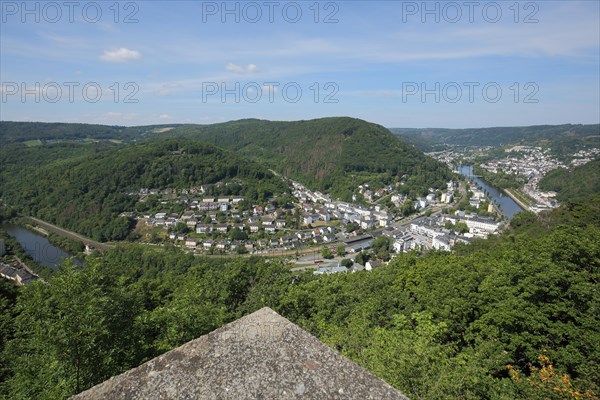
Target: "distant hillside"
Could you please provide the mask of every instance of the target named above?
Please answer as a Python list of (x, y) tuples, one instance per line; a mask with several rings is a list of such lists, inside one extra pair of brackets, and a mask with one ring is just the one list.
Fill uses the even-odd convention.
[(210, 144), (180, 139), (169, 139), (142, 144), (120, 145), (102, 144), (96, 145), (58, 144), (41, 147), (28, 147), (20, 145), (7, 146), (0, 150), (0, 197), (5, 203), (17, 207), (25, 214), (30, 214), (100, 241), (125, 239), (131, 227), (126, 219), (118, 218), (119, 212), (135, 210), (136, 198), (125, 194), (128, 189), (153, 188), (186, 188), (220, 182), (242, 182), (242, 186), (234, 184), (213, 189), (227, 194), (246, 195), (252, 200), (263, 199), (273, 194), (286, 191), (285, 184), (264, 167), (251, 161), (245, 160), (233, 152), (218, 148)]
[(141, 138), (150, 133), (159, 131), (162, 129), (177, 126), (175, 125), (158, 125), (134, 127), (112, 126), (94, 124), (62, 123), (22, 122), (0, 121), (0, 144), (6, 144), (32, 141), (36, 140), (49, 141), (90, 139), (99, 140), (122, 140), (126, 141), (134, 139)]
[(503, 127), (460, 129), (449, 129), (427, 128), (423, 129), (403, 128), (391, 128), (392, 132), (413, 144), (423, 151), (435, 150), (446, 145), (471, 146), (500, 146), (512, 144), (547, 144), (556, 155), (575, 152), (581, 149), (593, 146), (598, 146), (600, 142), (600, 125), (567, 125), (547, 125), (520, 127)]
[(564, 169), (557, 169), (550, 172), (540, 181), (540, 189), (547, 191), (555, 191), (559, 193), (557, 197), (559, 201), (568, 201), (587, 197), (596, 194), (600, 194), (600, 158), (583, 165), (576, 167), (571, 171)]
[(212, 125), (188, 125), (179, 127), (172, 131), (172, 135), (180, 135), (209, 142), (234, 150), (312, 187), (330, 192), (336, 197), (348, 199), (359, 184), (368, 183), (378, 186), (392, 183), (407, 174), (406, 190), (423, 193), (430, 187), (442, 187), (451, 176), (451, 172), (442, 164), (425, 156), (412, 146), (399, 140), (384, 127), (356, 119), (343, 117), (291, 122), (275, 122), (249, 119)]
[(358, 185), (368, 183), (374, 188), (401, 182), (403, 192), (414, 196), (426, 194), (429, 188), (442, 188), (452, 175), (445, 165), (425, 156), (411, 145), (400, 140), (384, 127), (357, 119), (345, 117), (303, 121), (283, 122), (249, 119), (210, 125), (156, 125), (135, 127), (50, 123), (0, 122), (0, 144), (24, 143), (29, 146), (47, 145), (57, 142), (82, 142), (98, 140), (108, 140), (139, 143), (177, 137), (182, 137), (211, 143), (236, 151), (241, 155), (297, 180), (311, 188), (327, 191), (337, 198), (350, 200)]

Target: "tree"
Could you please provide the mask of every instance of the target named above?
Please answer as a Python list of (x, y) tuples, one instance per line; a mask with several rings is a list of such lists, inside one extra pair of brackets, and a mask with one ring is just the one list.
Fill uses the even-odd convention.
[[(7, 343), (13, 338), (14, 332), (14, 319), (16, 315), (15, 303), (19, 292), (17, 287), (12, 282), (2, 279), (0, 282), (0, 382), (4, 382), (10, 375), (9, 360), (4, 358), (8, 356), (4, 350)], [(0, 396), (3, 395), (0, 384)]]
[(355, 256), (354, 261), (355, 262), (364, 266), (369, 259), (369, 257), (365, 252), (361, 251)]
[(111, 276), (103, 274), (94, 262), (84, 270), (65, 262), (60, 271), (51, 278), (48, 284), (38, 281), (27, 286), (23, 297), (19, 299), (18, 306), (19, 314), (15, 321), (16, 330), (15, 335), (9, 346), (14, 376), (7, 383), (13, 398), (63, 398), (83, 390), (133, 365), (135, 343), (138, 339), (133, 321), (140, 311), (134, 292), (123, 290)]
[(534, 212), (528, 211), (526, 212), (520, 212), (516, 214), (510, 222), (510, 226), (514, 228), (524, 226), (530, 225), (536, 222), (537, 220), (537, 216)]
[(358, 225), (355, 223), (351, 223), (353, 222), (346, 224), (346, 231), (347, 233), (351, 233), (358, 229)]
[(229, 233), (229, 236), (231, 240), (239, 241), (242, 240), (247, 240), (248, 236), (246, 232), (242, 230), (241, 231), (238, 227), (234, 227)]
[(410, 319), (402, 315), (395, 315), (392, 328), (377, 328), (373, 330), (374, 336), (369, 347), (364, 352), (364, 361), (370, 370), (394, 386), (404, 388), (406, 394), (414, 398), (458, 398), (457, 393), (453, 393), (451, 380), (445, 376), (451, 368), (450, 358), (452, 354), (452, 348), (443, 345), (443, 335), (448, 327), (443, 323), (433, 323), (431, 314), (425, 313), (414, 313)]
[(333, 254), (331, 252), (328, 248), (323, 248), (321, 252), (322, 257), (326, 259), (330, 259), (334, 258)]
[(547, 355), (543, 354), (538, 357), (539, 363), (539, 367), (534, 365), (530, 365), (530, 376), (525, 376), (511, 365), (506, 366), (511, 378), (518, 388), (521, 395), (524, 398), (535, 400), (557, 399), (555, 400), (570, 399), (576, 400), (591, 399), (595, 397), (593, 393), (589, 391), (583, 391), (577, 388), (568, 374), (556, 371), (553, 364)]
[(177, 233), (184, 234), (188, 233), (189, 229), (189, 228), (186, 223), (180, 222), (175, 226), (175, 230)]
[(462, 233), (470, 232), (469, 231), (469, 229), (466, 223), (461, 221), (455, 224), (455, 228), (461, 232)]
[(343, 245), (339, 245), (336, 249), (336, 253), (338, 256), (342, 256), (346, 254), (345, 246)]
[(354, 263), (351, 259), (346, 258), (341, 260), (340, 265), (341, 265), (347, 268), (347, 269), (351, 268)]
[(379, 236), (372, 241), (371, 246), (373, 253), (377, 253), (382, 250), (387, 250), (388, 252), (392, 245), (391, 239), (388, 237), (381, 235), (383, 236)]
[(411, 214), (415, 211), (413, 203), (410, 199), (407, 199), (403, 204), (401, 210), (403, 216), (407, 216)]

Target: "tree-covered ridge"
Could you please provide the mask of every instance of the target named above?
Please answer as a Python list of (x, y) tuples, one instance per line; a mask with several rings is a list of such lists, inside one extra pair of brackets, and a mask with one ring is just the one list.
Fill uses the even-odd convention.
[(540, 181), (540, 189), (548, 191), (554, 191), (558, 192), (557, 198), (561, 201), (569, 200), (586, 197), (596, 193), (600, 193), (600, 159), (597, 159), (583, 165), (575, 167), (570, 171), (562, 168), (551, 171)]
[(11, 143), (16, 143), (37, 140), (52, 141), (88, 139), (101, 140), (115, 139), (116, 140), (130, 140), (139, 139), (155, 131), (160, 131), (161, 128), (172, 127), (178, 125), (160, 125), (131, 127), (76, 123), (56, 123), (0, 121), (0, 144), (5, 145)]
[(244, 157), (256, 161), (303, 183), (312, 189), (325, 190), (344, 200), (349, 200), (359, 184), (369, 183), (377, 187), (394, 183), (406, 175), (409, 181), (405, 191), (414, 196), (425, 194), (430, 187), (441, 188), (451, 177), (450, 171), (442, 164), (425, 156), (413, 147), (399, 140), (384, 127), (357, 119), (345, 117), (336, 117), (303, 121), (283, 122), (249, 119), (210, 125), (184, 125), (128, 127), (116, 127), (96, 125), (0, 122), (0, 142), (24, 142), (39, 139), (45, 140), (112, 139), (142, 142), (160, 140), (166, 137), (184, 137), (208, 142), (236, 151)]
[(600, 133), (600, 125), (578, 125), (566, 124), (564, 125), (548, 125), (517, 127), (502, 127), (459, 129), (427, 128), (422, 129), (410, 128), (391, 128), (393, 133), (415, 145), (423, 151), (434, 151), (445, 145), (472, 146), (491, 146), (495, 147), (513, 144), (522, 144), (526, 145), (543, 144), (551, 149), (554, 155), (559, 157), (565, 154), (571, 154), (591, 146), (597, 146)]
[(237, 151), (313, 188), (330, 192), (333, 196), (348, 200), (358, 185), (364, 183), (389, 184), (405, 175), (409, 176), (415, 192), (426, 192), (429, 187), (442, 187), (452, 174), (444, 165), (425, 156), (413, 147), (399, 140), (384, 127), (353, 118), (342, 117), (290, 122), (278, 122), (258, 120), (243, 120), (205, 126), (193, 125), (183, 126), (173, 130), (173, 135), (181, 135), (214, 143)]
[(257, 258), (220, 260), (196, 258), (173, 249), (160, 250), (138, 247), (118, 248), (90, 260), (87, 269), (65, 268), (45, 284), (38, 282), (21, 289), (17, 297), (0, 285), (0, 317), (4, 349), (1, 394), (13, 399), (44, 398), (61, 399), (266, 305), (274, 309), (412, 397), (427, 399), (576, 399), (597, 398), (600, 392), (600, 290), (600, 196), (581, 202), (568, 202), (563, 208), (538, 216), (526, 212), (512, 220), (512, 229), (500, 237), (457, 247), (454, 253), (407, 254), (399, 256), (388, 265), (369, 272), (323, 276), (293, 272), (279, 262)]
[[(125, 218), (117, 218), (121, 212), (133, 210), (137, 198), (126, 194), (127, 190), (144, 188), (188, 188), (203, 185), (234, 181), (239, 184), (223, 187), (223, 191), (236, 190), (236, 194), (263, 197), (286, 191), (285, 184), (265, 168), (251, 161), (244, 160), (235, 153), (218, 148), (211, 144), (181, 139), (168, 139), (149, 143), (118, 146), (105, 143), (97, 145), (59, 144), (50, 146), (29, 148), (21, 145), (12, 145), (0, 151), (0, 161), (3, 166), (0, 176), (0, 197), (26, 215), (30, 214), (100, 241), (124, 239), (130, 231), (131, 221)], [(48, 162), (42, 164), (37, 163), (40, 158)]]

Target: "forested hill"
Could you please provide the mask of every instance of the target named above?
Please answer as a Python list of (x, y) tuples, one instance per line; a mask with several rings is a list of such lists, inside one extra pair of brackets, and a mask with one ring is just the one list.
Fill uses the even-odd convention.
[(544, 143), (548, 145), (558, 154), (562, 152), (574, 152), (588, 145), (597, 144), (600, 137), (600, 125), (596, 124), (590, 125), (581, 125), (565, 124), (563, 125), (548, 125), (517, 127), (501, 127), (458, 129), (428, 128), (390, 128), (393, 133), (413, 144), (423, 151), (430, 151), (438, 149), (443, 145), (473, 146), (500, 146), (512, 144), (527, 144)]
[(17, 208), (26, 215), (32, 215), (100, 241), (125, 239), (131, 228), (127, 219), (117, 217), (123, 211), (133, 211), (137, 198), (126, 194), (127, 190), (145, 188), (187, 188), (215, 184), (220, 182), (233, 184), (211, 188), (217, 193), (243, 195), (253, 202), (287, 190), (285, 183), (261, 165), (242, 158), (233, 152), (218, 148), (211, 144), (181, 139), (167, 139), (141, 144), (115, 145), (110, 143), (88, 144), (60, 144), (31, 147), (15, 144), (0, 149), (0, 197), (8, 204)]
[(142, 139), (147, 135), (177, 126), (178, 125), (159, 125), (132, 127), (100, 125), (96, 124), (68, 123), (17, 122), (7, 121), (0, 121), (0, 145), (5, 145), (11, 143), (16, 143), (36, 141), (68, 141), (89, 139), (92, 140), (119, 140), (126, 141)]
[(559, 201), (564, 201), (583, 198), (591, 195), (600, 193), (600, 158), (585, 164), (574, 168), (570, 171), (562, 168), (551, 171), (540, 181), (540, 189), (548, 191), (550, 190), (558, 192), (557, 197)]
[(29, 146), (58, 141), (109, 140), (131, 142), (144, 142), (176, 137), (182, 137), (209, 142), (236, 151), (240, 154), (299, 181), (311, 188), (329, 192), (334, 196), (348, 201), (359, 184), (369, 183), (375, 188), (402, 181), (404, 191), (414, 196), (426, 194), (430, 187), (442, 188), (451, 177), (450, 171), (442, 164), (425, 156), (411, 145), (400, 140), (384, 127), (357, 119), (345, 117), (334, 117), (303, 121), (283, 122), (249, 119), (210, 125), (172, 125), (129, 127), (76, 124), (25, 123), (17, 122), (0, 122), (0, 143), (26, 142)]
[(250, 119), (211, 125), (186, 125), (173, 130), (173, 134), (181, 135), (214, 143), (234, 150), (302, 182), (310, 187), (330, 192), (333, 196), (348, 199), (359, 184), (368, 182), (376, 186), (393, 183), (395, 179), (407, 174), (408, 180), (407, 190), (412, 188), (416, 192), (426, 192), (429, 187), (442, 187), (451, 176), (450, 171), (442, 164), (425, 156), (412, 146), (400, 140), (384, 127), (357, 119), (341, 117), (303, 121), (278, 122)]

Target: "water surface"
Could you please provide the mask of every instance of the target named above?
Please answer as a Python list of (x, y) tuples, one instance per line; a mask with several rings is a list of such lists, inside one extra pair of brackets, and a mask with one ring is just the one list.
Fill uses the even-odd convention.
[[(65, 258), (69, 258), (73, 256), (50, 243), (46, 237), (15, 224), (4, 223), (0, 225), (0, 229), (4, 230), (18, 241), (26, 252), (31, 256), (36, 263), (50, 268), (56, 271), (63, 262)], [(74, 259), (77, 265), (82, 265), (80, 260)]]
[(515, 201), (501, 190), (487, 183), (479, 177), (473, 177), (473, 170), (472, 166), (462, 166), (458, 168), (460, 173), (468, 178), (476, 184), (498, 205), (502, 212), (509, 220), (513, 218), (516, 213), (524, 211)]

